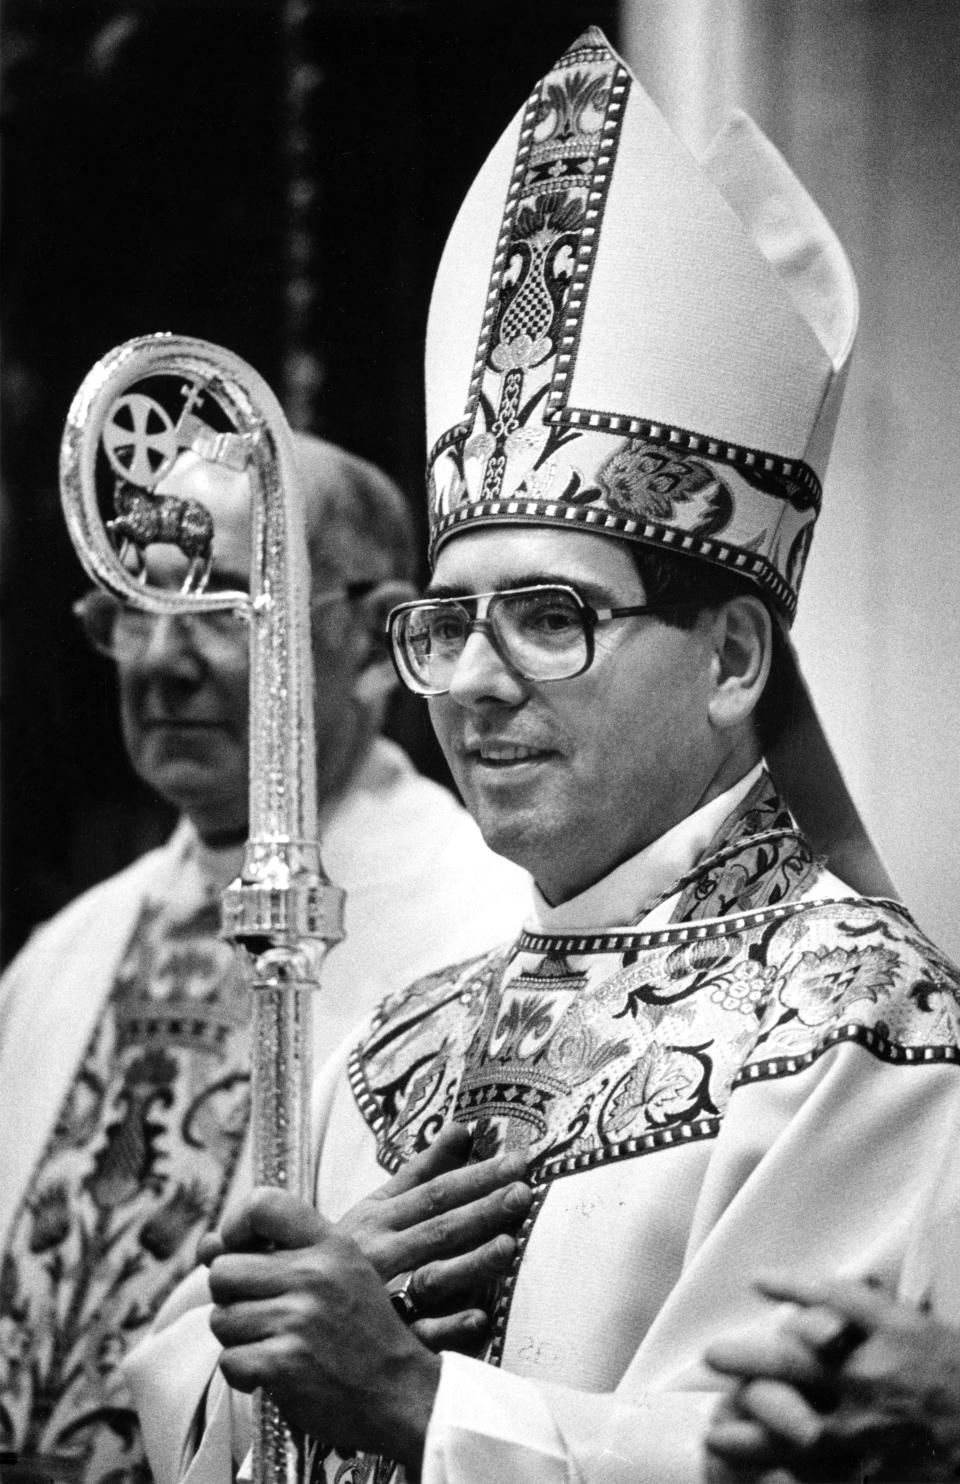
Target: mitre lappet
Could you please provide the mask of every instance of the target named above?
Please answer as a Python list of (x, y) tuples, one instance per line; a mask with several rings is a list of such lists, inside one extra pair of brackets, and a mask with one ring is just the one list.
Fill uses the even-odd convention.
[[(732, 113), (702, 160), (694, 159), (598, 28), (589, 28), (556, 62), (506, 129), (473, 183), (451, 230), (433, 287), (426, 356), (430, 558), (456, 533), (489, 525), (565, 526), (649, 544), (734, 571), (756, 585), (785, 631), (793, 619), (857, 326), (858, 298), (853, 271), (830, 224), (771, 143), (743, 112)], [(785, 663), (794, 670), (790, 715), (768, 763), (799, 822), (839, 876), (869, 894), (894, 895), (833, 758), (788, 642)]]

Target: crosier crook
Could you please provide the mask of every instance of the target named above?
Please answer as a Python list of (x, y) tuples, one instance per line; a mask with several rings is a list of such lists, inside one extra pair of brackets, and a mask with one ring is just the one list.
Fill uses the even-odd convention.
[[(92, 580), (134, 607), (163, 615), (235, 610), (248, 619), (250, 636), (250, 758), (249, 836), (240, 877), (223, 894), (223, 932), (252, 961), (254, 998), (253, 1045), (253, 1153), (255, 1183), (281, 1187), (306, 1200), (313, 1195), (309, 1119), (311, 1072), (311, 998), (325, 951), (343, 937), (343, 893), (323, 873), (317, 836), (312, 667), (309, 631), (310, 584), (304, 524), (290, 431), (278, 402), (265, 382), (239, 356), (201, 340), (157, 333), (131, 340), (109, 352), (89, 372), (70, 406), (61, 444), (60, 485), (67, 526), (82, 563)], [(198, 549), (183, 521), (163, 518), (163, 499), (152, 491), (184, 447), (250, 475), (253, 531), (249, 591), (204, 592), (210, 552)], [(131, 417), (128, 439), (138, 472), (149, 463), (150, 478), (139, 472), (132, 506), (150, 519), (120, 526), (116, 537), (141, 549), (156, 538), (173, 541), (191, 561), (181, 592), (152, 588), (126, 567), (100, 514), (97, 486), (98, 456), (104, 455), (121, 478), (125, 467), (118, 463), (118, 407), (139, 409), (149, 398), (132, 390), (147, 379), (178, 378), (186, 398), (176, 428), (156, 402), (159, 439)], [(254, 1477), (258, 1484), (296, 1484), (307, 1475), (305, 1451), (263, 1392), (255, 1396)], [(235, 432), (217, 434), (193, 412), (202, 394), (226, 414)]]

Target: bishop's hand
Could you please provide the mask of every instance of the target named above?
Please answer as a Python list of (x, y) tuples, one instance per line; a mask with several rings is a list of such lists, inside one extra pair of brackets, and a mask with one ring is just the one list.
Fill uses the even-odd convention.
[[(440, 1372), (440, 1360), (420, 1342), (395, 1312), (379, 1272), (355, 1243), (314, 1211), (280, 1190), (258, 1190), (222, 1225), (222, 1251), (210, 1262), (211, 1328), (222, 1347), (219, 1366), (228, 1383), (242, 1393), (264, 1387), (288, 1423), (348, 1454), (356, 1449), (389, 1455), (417, 1472)], [(253, 1235), (261, 1251), (247, 1249)]]
[[(469, 1165), (471, 1138), (467, 1130), (452, 1124), (421, 1154), (332, 1225), (311, 1206), (276, 1188), (254, 1190), (200, 1246), (200, 1259), (209, 1265), (214, 1309), (210, 1326), (224, 1348), (220, 1366), (228, 1382), (242, 1392), (266, 1386), (290, 1423), (339, 1446), (386, 1452), (415, 1468), (438, 1379), (439, 1364), (430, 1351), (453, 1348), (476, 1351), (487, 1329), (484, 1294), (513, 1260), (515, 1230), (532, 1204), (522, 1155), (508, 1155)], [(403, 1281), (414, 1307), (413, 1324), (402, 1323), (386, 1286)]]

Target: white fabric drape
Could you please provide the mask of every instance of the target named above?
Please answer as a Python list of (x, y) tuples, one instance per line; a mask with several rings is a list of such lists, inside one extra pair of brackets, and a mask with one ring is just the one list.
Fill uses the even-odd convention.
[(778, 146), (835, 227), (855, 268), (861, 295), (861, 328), (794, 630), (806, 677), (852, 792), (899, 890), (926, 930), (954, 957), (960, 957), (960, 788), (960, 605), (956, 600), (960, 523), (954, 512), (960, 456), (960, 298), (957, 285), (960, 229), (960, 6), (950, 0), (623, 0), (620, 44), (629, 62), (683, 139), (699, 154), (732, 104), (744, 107)]

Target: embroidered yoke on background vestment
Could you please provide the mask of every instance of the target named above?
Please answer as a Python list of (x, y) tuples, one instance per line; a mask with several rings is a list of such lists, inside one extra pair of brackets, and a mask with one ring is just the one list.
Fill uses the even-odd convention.
[[(120, 1367), (171, 1289), (194, 1268), (197, 1241), (251, 1180), (244, 1146), (248, 1101), (250, 991), (230, 945), (219, 939), (219, 895), (241, 868), (242, 848), (211, 851), (183, 819), (167, 844), (79, 898), (34, 935), (0, 982), (0, 1449), (18, 1452), (48, 1472), (70, 1466), (87, 1484), (147, 1477), (137, 1423)], [(530, 890), (526, 875), (485, 848), (475, 824), (447, 790), (420, 776), (400, 749), (380, 738), (324, 819), (324, 858), (332, 877), (347, 888), (347, 939), (325, 963), (314, 1013), (315, 1039), (327, 1054), (385, 993), (444, 961), (454, 940), (469, 954), (521, 922)]]

